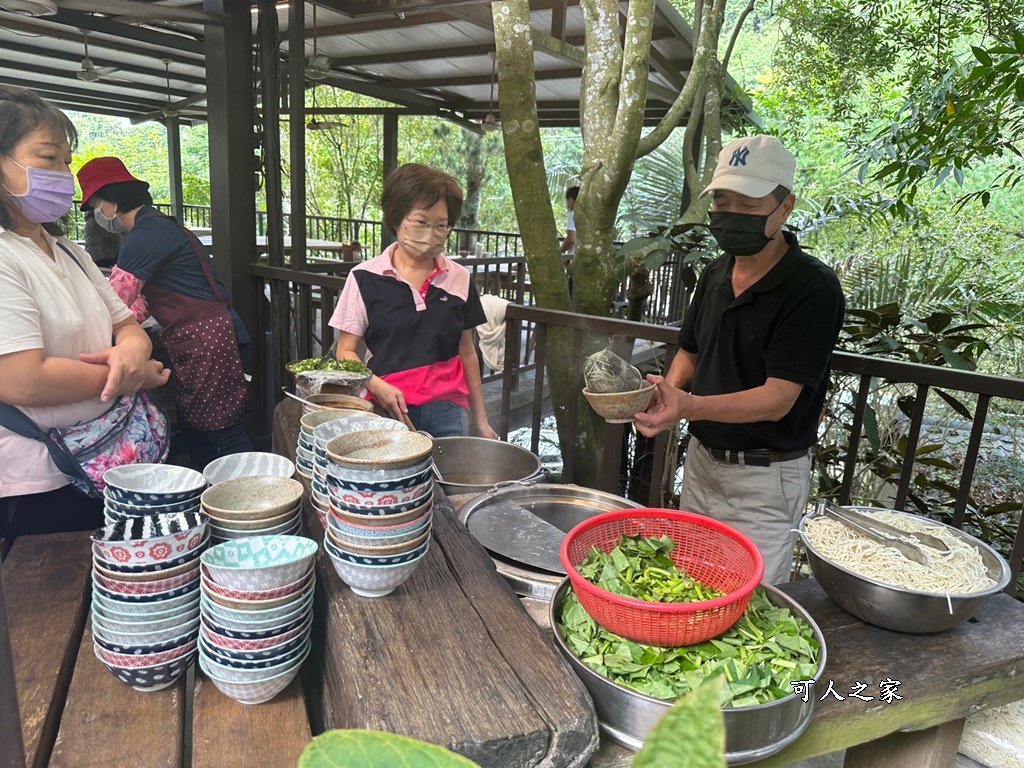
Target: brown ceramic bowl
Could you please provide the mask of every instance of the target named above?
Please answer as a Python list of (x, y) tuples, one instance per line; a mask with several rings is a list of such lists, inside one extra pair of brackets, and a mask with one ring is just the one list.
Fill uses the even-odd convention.
[(313, 405), (303, 403), (302, 408), (304, 415), (322, 410), (330, 410), (335, 409), (369, 411), (373, 411), (373, 404), (369, 401), (362, 398), (341, 394), (317, 394), (303, 398)]
[(644, 381), (640, 389), (628, 392), (610, 393), (594, 393), (584, 388), (583, 392), (594, 411), (604, 418), (607, 423), (629, 423), (633, 421), (635, 414), (645, 410), (653, 397), (655, 384)]
[(385, 430), (363, 430), (340, 435), (327, 442), (326, 449), (329, 459), (336, 464), (352, 469), (378, 470), (403, 468), (421, 462), (432, 454), (433, 442), (430, 437), (420, 432)]
[(229, 480), (213, 485), (204, 492), (201, 498), (201, 506), (208, 514), (226, 521), (254, 521), (277, 517), (295, 509), (302, 501), (304, 489), (302, 483), (290, 478), (275, 476), (253, 476)]

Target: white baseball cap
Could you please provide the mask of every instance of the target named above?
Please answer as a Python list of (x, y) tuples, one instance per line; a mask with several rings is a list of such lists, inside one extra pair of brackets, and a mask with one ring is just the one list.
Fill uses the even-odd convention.
[(796, 164), (794, 157), (775, 136), (755, 135), (732, 140), (721, 150), (711, 183), (701, 194), (701, 198), (714, 190), (730, 190), (754, 198), (765, 197), (780, 185), (793, 191)]

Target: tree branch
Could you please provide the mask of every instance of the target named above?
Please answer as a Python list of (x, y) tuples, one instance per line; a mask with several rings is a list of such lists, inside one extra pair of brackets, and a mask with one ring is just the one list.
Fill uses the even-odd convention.
[(722, 64), (721, 68), (722, 72), (727, 72), (730, 59), (742, 27), (747, 17), (754, 9), (754, 0), (750, 0), (741, 12), (734, 26), (724, 55), (722, 58)]

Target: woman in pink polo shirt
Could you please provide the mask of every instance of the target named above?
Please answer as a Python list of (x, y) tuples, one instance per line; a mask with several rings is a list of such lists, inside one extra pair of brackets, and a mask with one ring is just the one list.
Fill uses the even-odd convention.
[(472, 331), (486, 319), (469, 271), (444, 257), (444, 244), (461, 212), (464, 198), (459, 184), (452, 176), (419, 164), (405, 164), (394, 171), (385, 182), (382, 198), (384, 224), (395, 233), (397, 241), (379, 256), (352, 268), (329, 325), (339, 330), (337, 358), (359, 360), (360, 343), (367, 345), (366, 365), (375, 373), (368, 386), (371, 397), (396, 419), (407, 415), (416, 428), (438, 437), (469, 434), (498, 439), (488, 421), (484, 405), (479, 364)]

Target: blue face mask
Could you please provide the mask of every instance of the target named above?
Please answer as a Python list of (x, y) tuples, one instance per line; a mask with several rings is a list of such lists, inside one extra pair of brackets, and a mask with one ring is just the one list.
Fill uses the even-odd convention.
[(93, 210), (94, 219), (99, 227), (113, 234), (124, 234), (128, 231), (122, 221), (116, 215), (109, 219), (103, 212), (98, 204)]
[(74, 178), (70, 172), (61, 172), (23, 166), (9, 157), (6, 158), (26, 172), (27, 180), (27, 191), (21, 195), (12, 195), (13, 199), (18, 202), (23, 215), (28, 221), (38, 224), (55, 222), (65, 215), (71, 208), (75, 191)]

